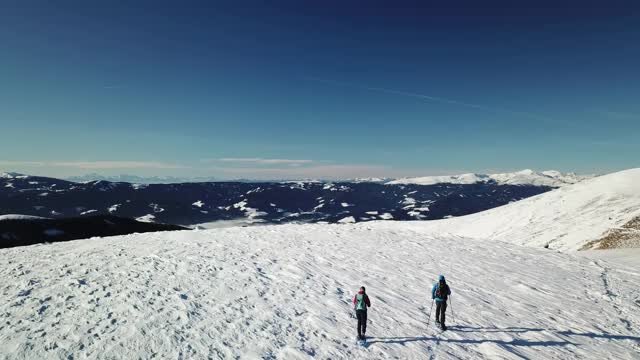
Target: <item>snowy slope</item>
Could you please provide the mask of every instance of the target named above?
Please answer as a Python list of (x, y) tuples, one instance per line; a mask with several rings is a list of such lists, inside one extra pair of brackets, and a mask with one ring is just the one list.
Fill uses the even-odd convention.
[(27, 175), (22, 174), (13, 172), (3, 172), (1, 173), (0, 174), (0, 179), (26, 179), (30, 177)]
[(459, 236), (499, 240), (512, 243), (537, 247), (549, 246), (549, 248), (563, 250), (578, 250), (589, 241), (598, 239), (609, 229), (619, 227), (640, 214), (640, 168), (601, 176), (483, 212), (457, 218), (423, 223), (424, 228), (434, 232), (454, 233)]
[[(635, 359), (640, 349), (640, 313), (638, 309), (640, 272), (630, 268), (613, 268), (603, 262), (551, 251), (508, 244), (451, 237), (435, 237), (409, 223), (382, 222), (340, 225), (288, 225), (145, 234), (0, 250), (0, 354), (7, 359), (209, 358), (274, 359), (420, 359), (433, 358), (494, 359), (546, 358)], [(450, 331), (442, 333), (427, 323), (431, 301), (428, 292), (437, 274), (446, 273), (453, 291), (449, 319)], [(354, 344), (355, 326), (350, 303), (358, 286), (365, 285), (372, 300), (369, 328), (370, 345), (365, 349)]]
[(17, 214), (7, 214), (3, 215), (0, 215), (0, 221), (7, 220), (37, 220), (48, 219), (44, 217), (43, 217), (27, 215)]
[(461, 184), (470, 184), (488, 182), (495, 182), (499, 184), (510, 185), (529, 185), (559, 187), (576, 183), (588, 178), (588, 176), (581, 176), (574, 173), (562, 173), (554, 170), (539, 172), (527, 169), (518, 172), (494, 174), (476, 174), (472, 173), (448, 176), (433, 176), (397, 179), (386, 183), (390, 185), (408, 184), (429, 185), (444, 183)]

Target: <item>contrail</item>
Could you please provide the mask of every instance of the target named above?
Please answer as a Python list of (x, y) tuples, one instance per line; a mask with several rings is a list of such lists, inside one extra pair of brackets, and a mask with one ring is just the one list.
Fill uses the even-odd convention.
[(340, 86), (384, 93), (422, 99), (445, 104), (456, 105), (490, 112), (508, 114), (522, 116), (537, 120), (548, 121), (553, 121), (553, 119), (548, 117), (526, 112), (515, 111), (507, 109), (486, 106), (459, 101), (451, 99), (404, 91), (378, 87), (367, 86), (354, 83), (310, 77), (305, 78), (305, 79), (318, 82)]

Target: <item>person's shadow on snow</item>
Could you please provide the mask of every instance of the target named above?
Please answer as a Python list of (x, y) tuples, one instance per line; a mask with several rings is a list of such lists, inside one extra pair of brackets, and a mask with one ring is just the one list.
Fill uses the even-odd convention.
[[(554, 346), (563, 346), (574, 345), (576, 344), (568, 339), (557, 341), (535, 341), (520, 339), (507, 340), (491, 339), (452, 339), (437, 337), (419, 336), (421, 337), (378, 337), (370, 338), (368, 342), (369, 345), (376, 343), (397, 344), (405, 345), (412, 342), (436, 342), (469, 344), (492, 343), (500, 345), (523, 346), (541, 347)], [(579, 337), (602, 338), (610, 340), (629, 340), (640, 341), (640, 337), (625, 335), (617, 335), (605, 333), (600, 334), (592, 333), (581, 333), (570, 331), (556, 331), (538, 328), (509, 327), (505, 328), (497, 328), (493, 327), (487, 328), (463, 326), (450, 326), (449, 331), (455, 332), (474, 333), (511, 333), (516, 334), (530, 332), (541, 332), (545, 331), (557, 335), (568, 337)]]

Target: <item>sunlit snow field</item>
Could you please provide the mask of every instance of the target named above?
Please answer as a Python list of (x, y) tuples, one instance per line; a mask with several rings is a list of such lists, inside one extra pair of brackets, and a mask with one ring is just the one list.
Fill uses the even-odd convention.
[[(634, 268), (614, 267), (605, 262), (557, 252), (502, 243), (429, 234), (414, 223), (369, 223), (345, 225), (288, 225), (145, 234), (0, 250), (0, 287), (3, 298), (0, 308), (0, 352), (3, 358), (265, 358), (269, 359), (408, 358), (552, 358), (633, 359), (640, 351), (640, 274)], [(453, 292), (449, 316), (450, 331), (442, 333), (426, 321), (431, 305), (430, 288), (438, 273), (446, 274)], [(350, 303), (358, 286), (365, 285), (373, 303), (369, 315), (369, 347), (355, 345), (355, 326)]]

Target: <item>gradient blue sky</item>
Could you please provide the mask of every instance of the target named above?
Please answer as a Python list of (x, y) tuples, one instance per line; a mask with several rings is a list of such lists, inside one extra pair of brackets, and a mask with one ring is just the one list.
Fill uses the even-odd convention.
[(57, 176), (75, 175), (84, 173), (265, 178), (388, 176), (392, 177), (452, 173), (508, 171), (526, 168), (599, 173), (640, 166), (640, 5), (636, 2), (538, 1), (519, 8), (525, 2), (455, 1), (378, 2), (374, 1), (224, 1), (102, 1), (4, 1), (0, 7), (0, 170)]

